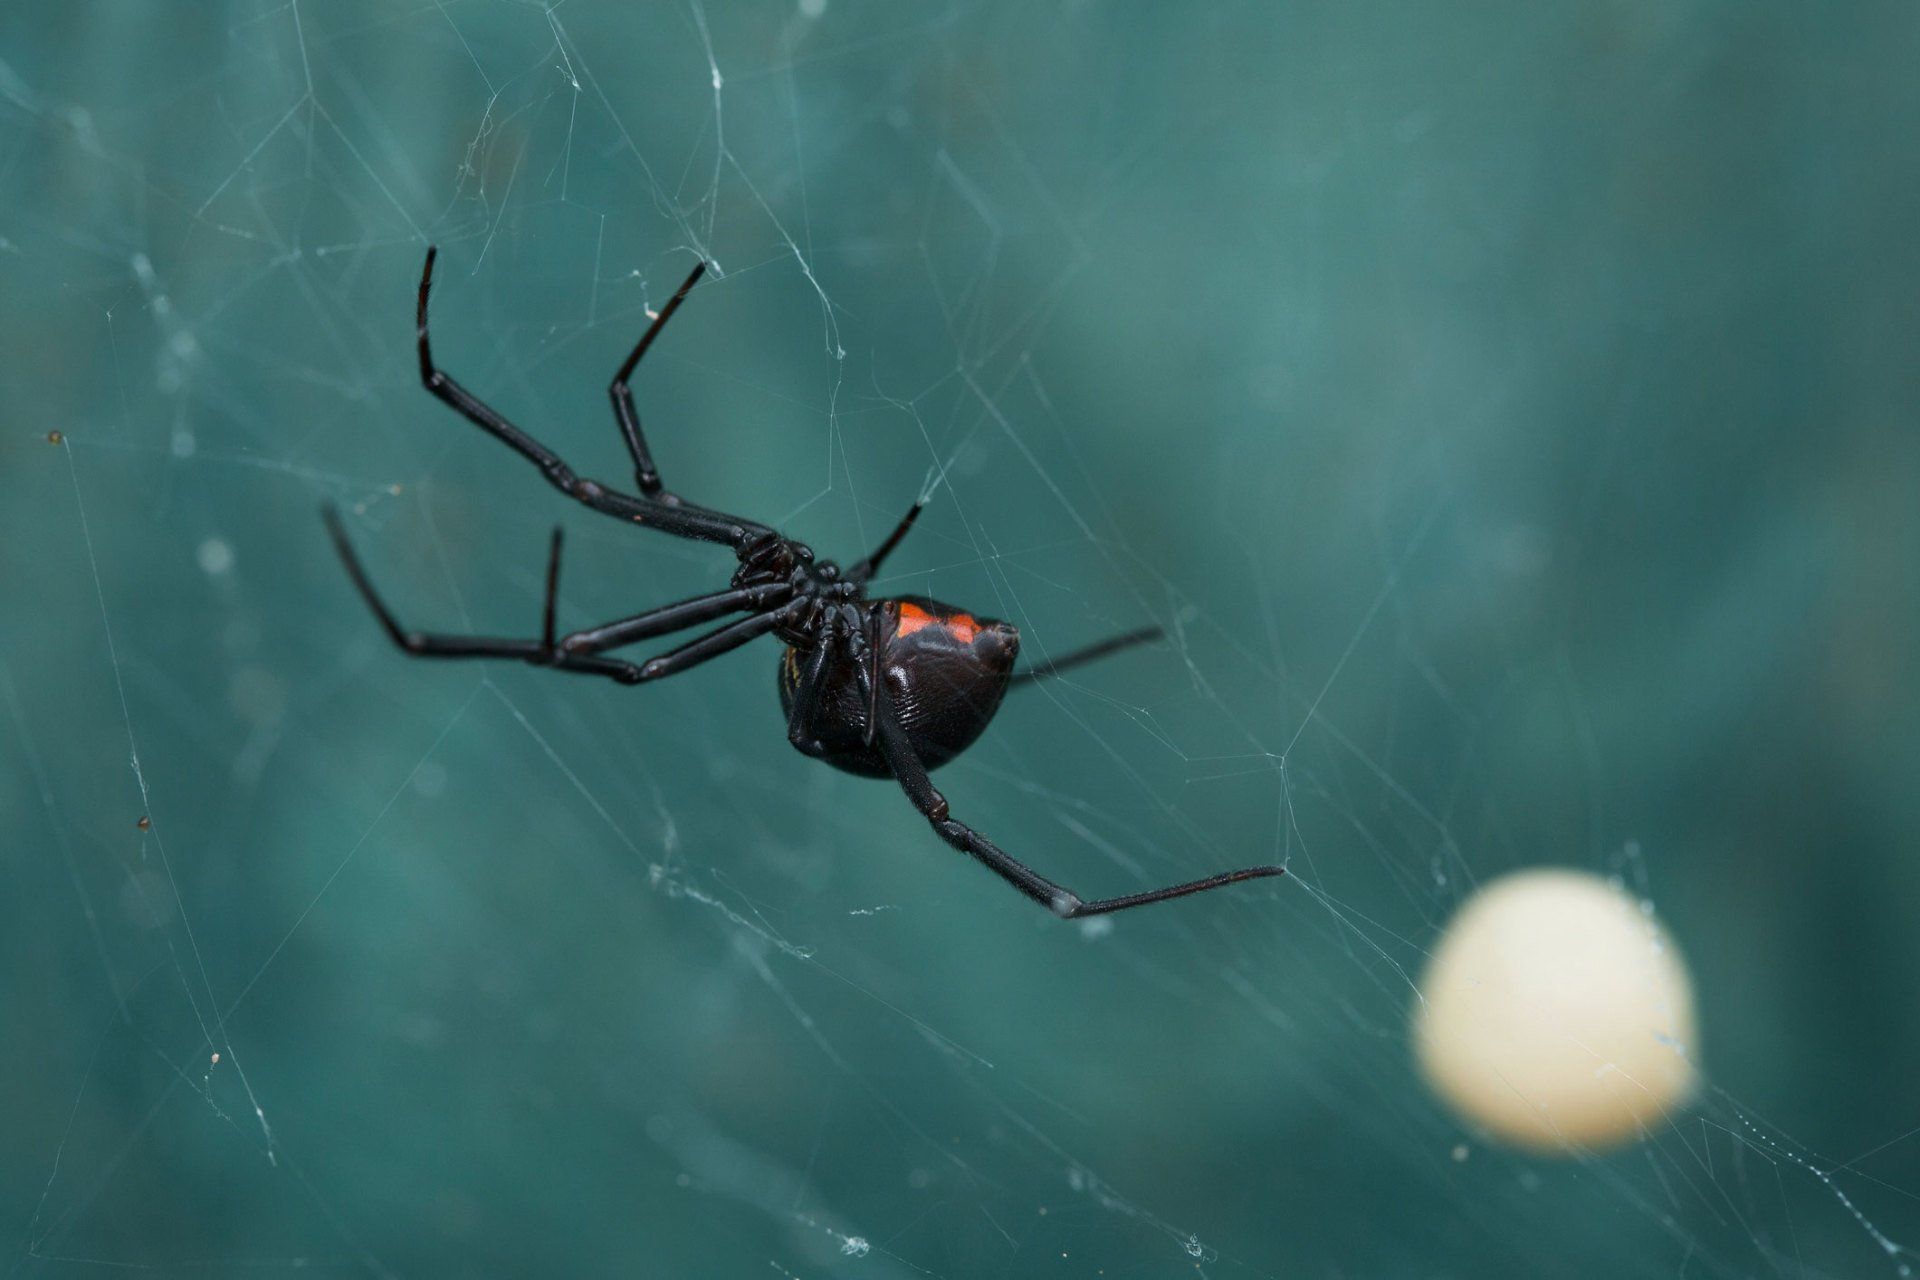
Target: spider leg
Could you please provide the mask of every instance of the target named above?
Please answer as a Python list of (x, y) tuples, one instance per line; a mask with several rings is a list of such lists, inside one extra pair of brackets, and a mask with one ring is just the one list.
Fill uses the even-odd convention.
[(882, 753), (912, 803), (927, 817), (936, 832), (950, 845), (982, 863), (1028, 897), (1062, 918), (1070, 919), (1110, 913), (1210, 890), (1241, 881), (1286, 874), (1283, 866), (1254, 866), (1158, 889), (1092, 901), (1084, 900), (1071, 890), (1044, 877), (950, 815), (947, 801), (932, 784), (924, 766), (913, 749), (885, 687), (880, 691), (878, 738)]
[(884, 665), (885, 639), (883, 633), (885, 616), (880, 605), (871, 603), (861, 610), (848, 632), (846, 643), (853, 661), (859, 669), (859, 680), (866, 697), (864, 744), (870, 748), (874, 743), (880, 719), (881, 695), (885, 687)]
[(1164, 634), (1159, 626), (1148, 626), (1110, 638), (1071, 652), (1013, 676), (1011, 681), (1016, 684), (1057, 676), (1068, 670), (1104, 657), (1121, 650), (1159, 638)]
[(349, 541), (337, 512), (330, 506), (323, 509), (323, 517), (352, 582), (394, 644), (411, 656), (446, 658), (508, 658), (555, 669), (609, 677), (623, 683), (638, 683), (647, 678), (640, 667), (624, 661), (568, 652), (553, 645), (552, 624), (560, 544), (557, 530), (550, 553), (547, 596), (543, 612), (543, 639), (533, 640), (418, 632), (403, 628), (374, 588)]
[(790, 743), (803, 750), (808, 739), (805, 728), (813, 723), (814, 708), (820, 695), (828, 663), (836, 647), (837, 639), (822, 635), (808, 657), (806, 669), (796, 679), (788, 716), (788, 734)]
[(879, 547), (847, 571), (847, 579), (857, 583), (865, 583), (876, 573), (886, 558), (901, 542), (913, 526), (925, 505), (924, 501), (917, 501)]
[(696, 263), (688, 277), (654, 318), (616, 374), (609, 387), (609, 393), (620, 429), (635, 466), (636, 481), (642, 495), (651, 498), (662, 495), (663, 484), (644, 439), (630, 385), (630, 380), (637, 366), (653, 342), (705, 272), (706, 264), (702, 261)]
[(545, 649), (575, 656), (592, 654), (708, 622), (732, 612), (747, 611), (757, 613), (787, 603), (793, 591), (789, 584), (777, 583), (722, 591), (665, 605), (610, 623), (571, 633), (555, 641), (555, 623), (562, 531), (556, 525), (551, 542), (542, 632)]
[(431, 351), (428, 323), (428, 305), (437, 249), (429, 246), (418, 292), (416, 322), (420, 374), (427, 391), (532, 462), (556, 489), (595, 510), (680, 537), (720, 543), (740, 551), (774, 534), (764, 525), (705, 509), (647, 496), (637, 497), (606, 488), (596, 481), (579, 477), (558, 455), (526, 434), (435, 365)]
[(552, 531), (543, 613), (542, 638), (546, 650), (556, 649), (555, 635), (556, 627), (557, 595), (563, 535), (561, 527), (557, 524)]
[(772, 631), (790, 618), (794, 606), (788, 606), (781, 609), (740, 619), (705, 634), (665, 654), (648, 660), (639, 667), (639, 680), (648, 681), (677, 674), (719, 656)]
[[(605, 676), (625, 684), (638, 684), (681, 672), (776, 628), (785, 618), (784, 584), (718, 593), (672, 604), (613, 623), (555, 638), (555, 620), (561, 537), (556, 528), (550, 547), (541, 640), (414, 632), (401, 625), (374, 588), (348, 538), (337, 511), (328, 505), (322, 514), (351, 580), (392, 641), (408, 655), (447, 658), (505, 658), (560, 670)], [(692, 626), (747, 607), (761, 611), (702, 636), (665, 655), (642, 664), (594, 656), (598, 651)]]
[(745, 611), (757, 613), (786, 602), (791, 593), (791, 587), (784, 583), (729, 590), (692, 598), (643, 612), (622, 620), (575, 632), (560, 639), (559, 648), (574, 653), (596, 653), (704, 623), (734, 612)]

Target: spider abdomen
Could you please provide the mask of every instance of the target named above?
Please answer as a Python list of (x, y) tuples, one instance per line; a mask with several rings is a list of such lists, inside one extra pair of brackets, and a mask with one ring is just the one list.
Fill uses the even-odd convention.
[[(904, 597), (873, 602), (881, 645), (880, 667), (889, 697), (915, 753), (930, 771), (951, 760), (979, 737), (997, 711), (1011, 678), (1020, 640), (1015, 627), (921, 597)], [(788, 716), (792, 743), (804, 753), (850, 773), (887, 778), (892, 772), (867, 727), (870, 709), (858, 663), (849, 651), (831, 653), (819, 671), (819, 687), (804, 699), (799, 688), (811, 664), (810, 653), (791, 647), (784, 652), (778, 676), (781, 704)], [(796, 717), (796, 701), (804, 705)]]

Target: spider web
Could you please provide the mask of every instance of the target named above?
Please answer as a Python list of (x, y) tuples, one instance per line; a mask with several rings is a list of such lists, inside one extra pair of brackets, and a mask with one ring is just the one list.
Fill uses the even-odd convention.
[[(0, 18), (0, 524), (0, 793), (8, 828), (0, 953), (0, 1231), (7, 1274), (1160, 1275), (1909, 1275), (1920, 1234), (1911, 900), (1914, 595), (1895, 547), (1910, 537), (1914, 171), (1892, 121), (1915, 119), (1912, 17), (1868, 5), (1825, 31), (1701, 6), (1376, 17), (1245, 4), (1193, 15), (1015, 4), (306, 3), (12, 9)], [(384, 643), (328, 551), (316, 508), (338, 502), (378, 584), (411, 626), (534, 635), (549, 528), (565, 525), (562, 622), (584, 626), (723, 585), (731, 558), (592, 517), (417, 388), (409, 295), (426, 243), (441, 244), (435, 350), (452, 373), (588, 475), (624, 476), (605, 380), (696, 257), (714, 266), (637, 379), (649, 440), (672, 488), (855, 559), (919, 496), (931, 505), (882, 581), (1016, 622), (1030, 661), (1153, 621), (1169, 638), (1022, 694), (941, 781), (959, 817), (1087, 897), (1281, 860), (1292, 876), (1078, 926), (1056, 922), (936, 841), (895, 789), (818, 768), (783, 743), (769, 644), (642, 691), (511, 666), (405, 663)], [(1702, 1096), (1621, 1152), (1512, 1153), (1445, 1113), (1412, 1074), (1405, 1028), (1423, 959), (1452, 910), (1487, 877), (1545, 861), (1611, 874), (1661, 913), (1694, 963), (1706, 1027)]]

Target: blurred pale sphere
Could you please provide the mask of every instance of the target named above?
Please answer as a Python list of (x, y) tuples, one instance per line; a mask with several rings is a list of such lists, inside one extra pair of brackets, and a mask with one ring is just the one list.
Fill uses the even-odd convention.
[(1639, 902), (1597, 876), (1572, 870), (1544, 869), (1514, 873), (1484, 886), (1450, 921), (1427, 966), (1413, 1023), (1418, 1064), (1435, 1091), (1463, 1116), (1508, 1142), (1547, 1152), (1606, 1145), (1631, 1138), (1689, 1095), (1694, 1081), (1697, 1042), (1690, 979), (1668, 936)]

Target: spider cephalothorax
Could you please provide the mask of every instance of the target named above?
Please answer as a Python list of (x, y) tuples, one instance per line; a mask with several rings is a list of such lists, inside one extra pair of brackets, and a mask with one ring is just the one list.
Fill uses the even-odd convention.
[[(598, 512), (674, 535), (729, 546), (740, 562), (728, 588), (564, 635), (555, 633), (561, 538), (556, 527), (550, 546), (542, 631), (538, 640), (419, 633), (402, 628), (381, 600), (352, 550), (337, 512), (325, 511), (332, 537), (357, 588), (393, 641), (410, 655), (447, 658), (499, 657), (636, 684), (674, 675), (770, 633), (786, 645), (777, 674), (790, 743), (805, 754), (859, 776), (894, 777), (944, 841), (986, 865), (1029, 897), (1065, 918), (1101, 914), (1285, 872), (1281, 866), (1258, 866), (1110, 899), (1088, 901), (1033, 871), (956, 819), (927, 774), (969, 747), (983, 733), (1012, 685), (1044, 678), (1159, 634), (1153, 627), (1117, 636), (1021, 673), (1014, 670), (1020, 639), (1014, 627), (921, 596), (868, 599), (866, 585), (920, 515), (918, 502), (877, 549), (845, 570), (769, 527), (685, 501), (665, 490), (642, 434), (629, 383), (638, 362), (705, 271), (699, 263), (639, 340), (608, 389), (635, 472), (637, 495), (585, 478), (438, 368), (432, 357), (426, 317), (436, 251), (429, 247), (417, 297), (417, 343), (422, 381), (431, 393), (532, 462), (556, 489)], [(745, 614), (642, 664), (602, 655), (613, 649), (736, 615)]]

